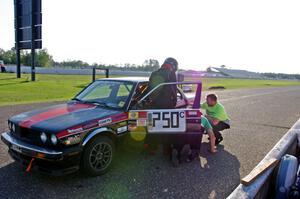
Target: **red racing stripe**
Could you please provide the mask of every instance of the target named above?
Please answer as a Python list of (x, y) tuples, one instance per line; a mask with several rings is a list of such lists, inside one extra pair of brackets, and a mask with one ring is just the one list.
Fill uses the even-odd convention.
[(88, 108), (95, 107), (95, 105), (87, 104), (79, 104), (75, 103), (77, 104), (67, 105), (62, 107), (51, 109), (33, 116), (23, 121), (19, 124), (20, 126), (25, 128), (29, 128), (33, 125), (42, 121), (56, 117), (73, 112), (84, 108)]

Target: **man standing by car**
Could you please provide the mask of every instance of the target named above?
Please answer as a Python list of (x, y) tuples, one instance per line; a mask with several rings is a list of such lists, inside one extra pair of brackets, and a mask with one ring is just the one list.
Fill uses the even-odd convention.
[[(170, 109), (175, 108), (177, 100), (177, 86), (175, 85), (165, 85), (160, 88), (156, 89), (150, 96), (151, 103), (151, 108), (156, 109)], [(149, 85), (148, 92), (150, 91), (157, 86), (162, 83), (165, 83), (176, 82), (176, 76), (175, 72), (177, 71), (178, 67), (178, 63), (176, 59), (169, 57), (164, 62), (161, 67), (156, 71), (152, 72), (152, 73), (149, 80)]]
[[(177, 99), (177, 85), (165, 85), (160, 87), (150, 94), (148, 103), (143, 108), (158, 109), (173, 109), (176, 107)], [(178, 68), (178, 63), (176, 59), (169, 57), (164, 62), (160, 68), (152, 73), (149, 79), (149, 85), (145, 94), (149, 92), (161, 83), (165, 83), (176, 82), (176, 72)], [(146, 137), (145, 143), (145, 147), (150, 154), (154, 154), (158, 146), (154, 144)], [(164, 146), (164, 148), (166, 151), (169, 146)], [(176, 149), (171, 149), (177, 153), (178, 153)]]
[(220, 132), (221, 131), (225, 129), (230, 129), (229, 118), (227, 114), (223, 105), (217, 101), (217, 95), (215, 94), (208, 94), (206, 97), (206, 102), (202, 104), (201, 103), (201, 108), (205, 110), (207, 119), (209, 120), (213, 128), (214, 133), (216, 138), (216, 145), (218, 145), (223, 139), (223, 138)]

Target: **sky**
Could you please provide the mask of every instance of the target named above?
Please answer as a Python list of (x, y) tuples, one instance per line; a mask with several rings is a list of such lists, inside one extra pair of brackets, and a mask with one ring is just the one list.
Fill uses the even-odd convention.
[[(147, 59), (157, 59), (161, 64), (166, 57), (175, 57), (179, 63), (179, 68), (184, 69), (204, 70), (210, 66), (217, 67), (224, 64), (227, 68), (243, 69), (258, 72), (300, 73), (300, 28), (299, 24), (300, 14), (299, 10), (300, 1), (295, 0), (168, 0), (42, 0), (43, 24), (42, 31), (43, 47), (48, 49), (56, 62), (71, 59), (82, 60), (89, 63), (122, 64), (128, 63), (141, 64)], [(9, 49), (14, 46), (14, 17), (13, 0), (0, 0), (0, 48)]]

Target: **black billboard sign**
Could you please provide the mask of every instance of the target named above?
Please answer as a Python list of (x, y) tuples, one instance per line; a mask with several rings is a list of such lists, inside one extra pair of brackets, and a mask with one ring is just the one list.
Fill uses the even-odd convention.
[[(32, 38), (35, 42), (34, 43), (34, 48), (37, 49), (42, 48), (42, 21), (41, 4), (41, 0), (16, 0), (14, 1), (15, 5), (15, 21), (16, 43), (16, 48), (23, 49), (31, 49), (31, 42)], [(32, 33), (32, 29), (34, 30)]]
[(15, 42), (17, 62), (17, 78), (21, 78), (20, 55), (20, 50), (25, 49), (31, 49), (31, 57), (32, 55), (31, 64), (31, 77), (32, 81), (35, 81), (35, 49), (42, 49), (42, 11), (41, 0), (14, 0), (15, 18)]

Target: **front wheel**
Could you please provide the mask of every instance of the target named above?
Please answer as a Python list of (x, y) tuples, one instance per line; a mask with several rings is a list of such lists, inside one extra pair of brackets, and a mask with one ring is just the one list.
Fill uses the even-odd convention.
[(98, 136), (88, 143), (88, 144), (85, 148), (83, 153), (82, 162), (83, 169), (87, 174), (95, 176), (104, 174), (108, 171), (112, 163), (114, 155), (115, 149), (114, 143), (109, 137), (103, 136)]

